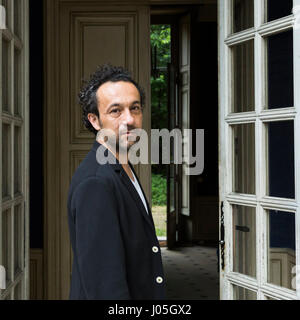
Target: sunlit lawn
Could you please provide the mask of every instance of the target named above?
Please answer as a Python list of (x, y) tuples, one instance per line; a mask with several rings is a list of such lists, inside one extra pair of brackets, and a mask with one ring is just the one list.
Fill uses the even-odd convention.
[(156, 235), (159, 236), (166, 236), (166, 222), (167, 218), (166, 213), (166, 206), (152, 206), (152, 213), (155, 225), (156, 231)]

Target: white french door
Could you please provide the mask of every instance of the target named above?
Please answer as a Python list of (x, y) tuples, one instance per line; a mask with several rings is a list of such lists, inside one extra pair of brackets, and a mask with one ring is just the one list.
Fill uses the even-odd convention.
[(300, 284), (295, 277), (300, 275), (300, 90), (300, 0), (218, 0), (219, 28), (219, 84), (220, 180), (220, 299), (252, 299), (256, 300), (279, 299), (300, 299)]
[[(179, 104), (179, 113), (180, 111), (179, 120), (180, 126), (183, 133), (185, 132), (185, 130), (190, 128), (190, 66), (191, 62), (190, 45), (191, 39), (190, 41), (191, 18), (189, 14), (188, 15), (182, 16), (179, 21), (179, 79), (180, 77), (179, 86), (179, 96), (178, 100)], [(187, 172), (189, 166), (185, 159), (180, 167), (181, 175), (180, 182), (181, 180), (180, 195), (180, 214), (190, 216), (190, 178)], [(186, 148), (186, 152), (188, 155), (188, 136), (184, 135), (182, 149)]]
[(0, 3), (6, 12), (6, 28), (0, 30), (0, 113), (1, 117), (0, 126), (0, 140), (1, 144), (0, 153), (1, 162), (0, 171), (0, 261), (1, 269), (5, 268), (5, 288), (0, 289), (0, 300), (23, 299), (29, 299), (28, 273), (29, 259), (29, 239), (28, 235), (29, 227), (28, 203), (29, 167), (28, 157), (29, 147), (29, 113), (28, 94), (29, 90), (28, 65), (28, 21), (29, 17), (28, 0), (2, 0)]

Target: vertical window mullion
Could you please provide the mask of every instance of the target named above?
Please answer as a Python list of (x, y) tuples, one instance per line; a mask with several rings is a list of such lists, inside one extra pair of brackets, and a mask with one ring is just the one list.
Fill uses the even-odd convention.
[(8, 109), (10, 114), (13, 114), (13, 110), (14, 108), (13, 104), (14, 100), (13, 93), (13, 85), (14, 87), (13, 76), (14, 66), (13, 62), (14, 52), (14, 42), (11, 38), (11, 40), (9, 40), (9, 54), (8, 58), (9, 60), (8, 77), (9, 81), (8, 86)]
[(298, 7), (298, 11), (294, 10), (295, 16), (295, 20), (293, 40), (294, 44), (294, 103), (297, 114), (295, 120), (295, 172), (295, 195), (298, 206), (296, 214), (296, 271), (297, 273), (296, 284), (297, 295), (300, 299), (300, 281), (298, 280), (300, 276), (300, 211), (300, 145), (300, 141), (299, 137), (300, 133), (300, 91), (295, 89), (300, 87), (300, 58), (299, 54), (300, 50), (300, 0), (293, 0), (294, 9)]
[[(13, 202), (11, 208), (11, 231), (10, 235), (11, 247), (11, 277), (13, 284), (15, 281), (15, 275), (14, 260), (15, 250), (14, 245), (15, 247), (14, 240), (15, 237), (14, 232), (15, 206), (14, 199), (14, 156), (15, 130), (14, 121), (12, 121), (11, 126), (11, 195)], [(15, 95), (14, 88), (14, 54), (15, 48), (14, 37), (10, 42), (11, 46), (10, 47), (10, 64), (11, 62), (9, 73), (10, 71), (10, 78), (9, 76), (10, 81), (9, 85), (10, 97), (10, 114), (14, 115), (15, 106), (14, 105), (14, 93)], [(11, 30), (13, 34), (14, 22), (14, 11), (13, 9), (14, 5), (14, 1), (11, 1)], [(12, 289), (12, 299), (14, 299), (14, 289)]]
[(15, 46), (15, 42), (13, 39), (11, 42), (11, 48), (10, 55), (11, 66), (10, 70), (11, 74), (10, 79), (10, 93), (11, 95), (10, 99), (11, 109), (11, 114), (14, 115), (15, 108), (14, 101), (15, 100), (14, 95), (15, 94), (14, 89), (14, 62)]
[[(2, 74), (0, 77), (0, 109), (1, 122), (2, 124), (2, 119), (3, 101), (3, 96), (2, 89), (3, 91), (2, 78)], [(3, 71), (2, 61), (3, 47), (3, 39), (2, 32), (0, 32), (0, 66), (1, 74)], [(2, 158), (0, 163), (2, 164)], [(2, 135), (1, 137), (1, 142), (2, 140)], [(0, 189), (1, 193), (2, 195), (2, 191)], [(1, 131), (2, 133), (2, 129), (1, 127)], [(1, 189), (1, 185), (0, 183), (0, 187)], [(0, 181), (2, 181), (1, 179)]]
[[(3, 164), (2, 157), (2, 109), (2, 76), (0, 76), (0, 140), (1, 144), (0, 151), (0, 251), (1, 249), (0, 256), (0, 265), (3, 265), (2, 240), (2, 173), (3, 167), (2, 162)], [(0, 31), (0, 69), (2, 73), (2, 34)]]
[[(254, 75), (255, 83), (255, 109), (257, 116), (262, 112), (263, 90), (264, 68), (262, 67), (265, 63), (263, 53), (263, 39), (256, 31), (254, 42), (254, 69), (255, 77)], [(262, 215), (263, 211), (259, 203), (256, 208), (256, 222), (257, 226), (256, 231), (256, 251), (257, 277), (258, 287), (260, 288), (262, 284), (264, 271), (264, 262), (263, 260), (265, 256), (263, 250), (263, 237), (265, 230), (265, 226)], [(256, 193), (258, 201), (263, 195), (263, 191), (261, 181), (264, 174), (263, 169), (264, 168), (263, 163), (264, 159), (262, 151), (262, 144), (264, 141), (262, 138), (262, 124), (258, 117), (255, 124), (255, 159), (256, 171), (255, 169), (256, 177)], [(264, 20), (264, 1), (260, 0), (254, 0), (254, 26), (256, 30), (260, 27)], [(257, 299), (263, 299), (259, 289), (257, 296)]]
[(23, 177), (22, 177), (24, 201), (23, 206), (23, 214), (25, 227), (24, 228), (24, 234), (23, 238), (25, 243), (24, 244), (25, 250), (23, 250), (24, 254), (23, 258), (24, 260), (25, 276), (24, 274), (23, 293), (25, 298), (29, 299), (29, 252), (30, 248), (29, 243), (29, 177), (29, 97), (28, 99), (29, 93), (29, 70), (28, 66), (29, 60), (29, 12), (29, 1), (22, 0), (21, 14), (22, 18), (22, 25), (21, 23), (23, 48), (22, 53), (22, 62), (23, 76), (21, 81), (22, 93), (22, 103), (21, 107), (22, 111), (22, 117), (24, 121), (22, 130), (23, 134), (22, 138), (23, 140), (22, 146), (23, 154), (23, 160), (22, 164), (23, 168)]
[[(230, 60), (231, 57), (230, 50), (224, 42), (225, 38), (229, 35), (231, 28), (231, 4), (232, 0), (218, 0), (218, 13), (220, 25), (222, 26), (219, 31), (220, 44), (219, 49), (220, 60), (219, 75), (221, 78), (219, 82), (220, 88), (219, 87), (220, 107), (220, 118), (221, 118), (219, 130), (221, 130), (220, 140), (226, 147), (220, 150), (220, 158), (222, 158), (225, 165), (230, 171), (231, 165), (228, 161), (229, 159), (229, 152), (225, 152), (230, 145), (230, 141), (228, 139), (229, 127), (225, 120), (229, 110), (229, 101), (231, 89), (231, 85), (229, 81), (229, 69), (231, 65)], [(230, 173), (228, 173), (224, 170), (222, 170), (219, 175), (221, 188), (220, 191), (220, 200), (223, 201), (224, 207), (225, 240), (226, 245), (226, 249), (224, 253), (225, 265), (225, 270), (222, 269), (220, 264), (220, 279), (221, 289), (220, 293), (222, 299), (230, 299), (232, 295), (232, 287), (225, 274), (231, 270), (231, 250), (230, 245), (231, 241), (230, 236), (230, 231), (226, 232), (227, 228), (230, 230), (229, 222), (231, 213), (231, 207), (226, 200), (228, 192), (228, 183), (233, 184), (230, 180)]]
[(11, 275), (11, 281), (14, 282), (15, 280), (14, 263), (14, 205), (11, 206), (10, 215), (10, 222), (11, 220), (10, 227), (10, 249), (11, 255), (10, 259)]
[[(0, 265), (3, 266), (4, 264), (4, 260), (3, 258), (4, 252), (2, 252), (3, 245), (2, 240), (3, 242), (2, 237), (3, 221), (2, 203), (2, 191), (0, 190), (1, 191), (0, 196), (1, 194), (0, 201)], [(0, 290), (1, 294), (0, 295), (0, 301), (1, 299), (1, 295), (3, 290)], [(0, 128), (1, 130), (1, 125)], [(2, 149), (1, 147), (0, 149)]]
[[(9, 234), (10, 244), (9, 242), (11, 256), (9, 257), (10, 261), (10, 271), (12, 284), (14, 281), (14, 202), (13, 202), (10, 208), (10, 229)], [(10, 122), (10, 130), (11, 134), (10, 135), (11, 139), (10, 144), (10, 168), (11, 172), (10, 177), (10, 194), (13, 201), (14, 197), (14, 154), (13, 156), (14, 150), (14, 127), (13, 122)], [(11, 113), (12, 111), (12, 99), (10, 100), (11, 106)], [(14, 71), (13, 70), (13, 64), (11, 64), (12, 66), (10, 72)], [(11, 57), (13, 53), (11, 49)], [(12, 94), (12, 86), (10, 89)], [(12, 296), (13, 294), (13, 289), (12, 291)], [(11, 85), (12, 81), (10, 81)], [(10, 47), (13, 48), (13, 46)], [(13, 300), (13, 295), (12, 298)]]

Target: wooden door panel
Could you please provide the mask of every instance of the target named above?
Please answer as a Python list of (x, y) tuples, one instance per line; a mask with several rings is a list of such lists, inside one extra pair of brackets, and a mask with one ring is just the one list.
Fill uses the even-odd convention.
[(138, 54), (136, 41), (134, 41), (137, 21), (137, 13), (122, 13), (118, 14), (101, 12), (95, 16), (95, 13), (85, 13), (84, 15), (77, 12), (71, 15), (71, 39), (72, 39), (70, 51), (70, 89), (72, 101), (70, 105), (75, 110), (71, 114), (70, 124), (71, 126), (71, 143), (89, 143), (94, 136), (86, 130), (82, 122), (81, 110), (77, 107), (77, 95), (80, 90), (83, 79), (88, 79), (91, 73), (95, 71), (98, 66), (104, 63), (109, 63), (119, 66), (124, 66), (136, 75), (137, 71), (136, 63)]
[[(149, 96), (150, 90), (150, 19), (149, 6), (108, 6), (106, 1), (85, 1), (81, 0), (69, 2), (58, 0), (48, 0), (46, 7), (46, 49), (47, 53), (46, 100), (45, 124), (46, 128), (45, 175), (47, 176), (45, 188), (45, 206), (46, 232), (45, 251), (46, 259), (45, 270), (47, 277), (45, 282), (46, 286), (46, 298), (51, 299), (67, 299), (69, 294), (70, 280), (72, 264), (72, 255), (69, 237), (67, 214), (67, 199), (70, 180), (74, 172), (91, 147), (96, 137), (83, 127), (81, 110), (77, 98), (83, 79), (87, 79), (96, 67), (104, 63), (109, 63), (126, 67), (146, 91), (146, 107), (144, 113), (143, 129), (149, 131), (151, 127)], [(139, 165), (135, 167), (149, 201), (151, 193), (150, 173), (151, 169), (150, 165)]]

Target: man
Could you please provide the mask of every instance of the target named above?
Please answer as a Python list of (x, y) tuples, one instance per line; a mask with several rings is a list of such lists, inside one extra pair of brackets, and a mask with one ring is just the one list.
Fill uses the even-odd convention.
[[(144, 92), (125, 69), (108, 65), (102, 65), (91, 77), (89, 81), (81, 91), (79, 97), (83, 112), (83, 120), (86, 127), (97, 135), (94, 145), (73, 176), (70, 187), (68, 201), (68, 218), (71, 242), (74, 255), (70, 294), (70, 299), (120, 299), (124, 300), (149, 299), (165, 299), (165, 284), (159, 244), (156, 235), (150, 208), (138, 179), (130, 162), (126, 163), (119, 162), (120, 156), (128, 152), (129, 148), (135, 143), (132, 138), (134, 129), (142, 129), (144, 97)], [(102, 129), (116, 135), (116, 147), (110, 144), (111, 139), (105, 139), (100, 135)], [(104, 156), (114, 158), (115, 163), (109, 163), (101, 164)], [(99, 146), (105, 150), (101, 160), (101, 152), (97, 152)]]

